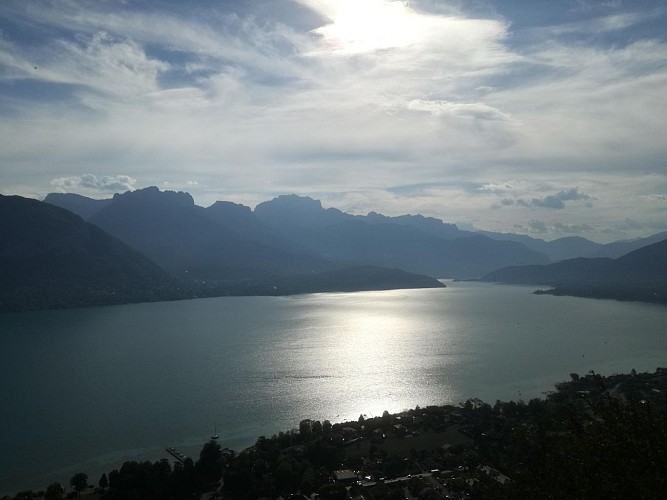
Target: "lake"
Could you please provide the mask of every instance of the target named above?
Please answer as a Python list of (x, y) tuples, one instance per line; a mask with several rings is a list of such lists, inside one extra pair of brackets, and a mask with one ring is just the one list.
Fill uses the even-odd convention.
[(202, 445), (215, 430), (223, 446), (238, 449), (252, 445), (259, 435), (270, 435), (296, 427), (303, 418), (338, 421), (433, 404), (455, 404), (477, 396), (488, 402), (541, 396), (557, 382), (569, 379), (569, 373), (648, 371), (667, 364), (667, 308), (659, 305), (533, 295), (534, 287), (447, 282), (448, 288), (306, 295), (289, 297), (232, 297), (0, 315), (0, 393), (2, 397), (2, 424), (0, 428), (0, 495), (28, 488), (41, 489), (57, 479), (67, 483), (75, 472), (87, 472), (91, 483), (126, 460), (158, 459), (166, 456), (164, 448), (172, 445), (195, 457)]

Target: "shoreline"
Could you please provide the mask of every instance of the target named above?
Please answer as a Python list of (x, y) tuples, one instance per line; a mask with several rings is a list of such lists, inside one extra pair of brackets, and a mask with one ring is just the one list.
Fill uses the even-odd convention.
[[(667, 396), (667, 368), (658, 368), (653, 372), (636, 373), (633, 369), (632, 373), (614, 374), (604, 376), (591, 371), (586, 375), (570, 374), (571, 380), (554, 383), (552, 391), (540, 397), (533, 398), (544, 402), (555, 401), (568, 397), (601, 398), (603, 393), (608, 393), (621, 400), (627, 400), (625, 385), (640, 391), (643, 397), (662, 401)], [(48, 485), (55, 482), (60, 482), (67, 487), (69, 486), (69, 476), (74, 466), (60, 469), (63, 473), (46, 473), (29, 481), (34, 485), (21, 488), (12, 493), (3, 492), (0, 498), (5, 499), (26, 491), (38, 492), (45, 490)], [(122, 464), (120, 459), (111, 466), (101, 463), (96, 469), (86, 471), (83, 463), (80, 471), (87, 474), (90, 482), (95, 485), (103, 473), (108, 475), (112, 469), (119, 469)], [(142, 453), (140, 449), (135, 450), (133, 457), (122, 457), (130, 459), (123, 461), (151, 462), (170, 458), (166, 447), (158, 453)], [(381, 417), (375, 417), (366, 421), (391, 418), (392, 421), (398, 421), (421, 408), (417, 405), (416, 408), (390, 414), (386, 413)], [(423, 408), (432, 411), (445, 411), (455, 415), (462, 411), (453, 405), (436, 405)], [(257, 436), (254, 444), (245, 448), (226, 449), (240, 455), (254, 452), (257, 442), (264, 436)], [(472, 400), (472, 409), (488, 403), (475, 398), (459, 404), (465, 410)], [(331, 424), (335, 429), (358, 424), (352, 420), (342, 420)], [(521, 397), (518, 401), (510, 400), (502, 404), (526, 404)], [(289, 430), (282, 430), (279, 434), (299, 432), (296, 427)], [(190, 453), (194, 462), (199, 454)], [(189, 449), (194, 450), (202, 445), (192, 445)], [(275, 433), (271, 439), (277, 439)]]

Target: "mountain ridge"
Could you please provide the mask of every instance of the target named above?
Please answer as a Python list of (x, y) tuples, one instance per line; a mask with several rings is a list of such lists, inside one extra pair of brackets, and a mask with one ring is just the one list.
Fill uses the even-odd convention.
[[(270, 244), (277, 236), (258, 221), (252, 226), (254, 215), (243, 206), (221, 203), (207, 209), (196, 206), (188, 193), (161, 192), (154, 188), (142, 192), (117, 195), (108, 203), (98, 204), (76, 197), (74, 205), (90, 217), (90, 223), (69, 210), (47, 203), (15, 196), (0, 198), (0, 312), (89, 306), (228, 295), (279, 295), (323, 292), (445, 287), (442, 283), (432, 278), (401, 270), (361, 265), (351, 270), (341, 263), (332, 263), (316, 256), (290, 252), (258, 240), (265, 238)], [(239, 227), (229, 221), (243, 220)], [(151, 253), (163, 258), (153, 260)]]
[(69, 307), (174, 299), (190, 296), (175, 280), (149, 259), (96, 226), (88, 223), (70, 211), (34, 200), (13, 196), (0, 196), (0, 311)]
[(483, 281), (524, 284), (548, 285), (554, 288), (548, 292), (559, 295), (569, 295), (626, 300), (639, 300), (653, 302), (667, 303), (667, 239), (645, 246), (615, 259), (604, 257), (571, 259), (543, 266), (529, 266), (509, 267), (497, 270), (483, 277)]
[[(391, 217), (372, 211), (365, 215), (352, 215), (335, 208), (323, 208), (321, 201), (306, 196), (282, 195), (259, 204), (254, 208), (226, 201), (218, 201), (206, 208), (197, 207), (188, 193), (175, 193), (164, 197), (182, 200), (180, 210), (198, 210), (206, 213), (209, 221), (223, 227), (230, 244), (235, 240), (242, 240), (246, 246), (244, 260), (251, 263), (252, 247), (259, 254), (254, 260), (258, 270), (269, 272), (258, 260), (266, 261), (266, 248), (278, 249), (288, 261), (290, 255), (300, 255), (302, 263), (311, 262), (313, 270), (326, 269), (325, 260), (334, 266), (349, 265), (375, 265), (395, 267), (440, 278), (474, 278), (507, 266), (540, 265), (577, 257), (609, 256), (615, 258), (625, 249), (636, 249), (655, 240), (658, 235), (638, 240), (616, 242), (604, 245), (579, 237), (565, 237), (548, 242), (525, 235), (482, 231), (476, 232), (461, 230), (455, 225), (435, 218), (409, 214)], [(172, 267), (177, 263), (164, 261), (158, 254), (159, 249), (140, 245), (113, 225), (111, 220), (104, 221), (102, 215), (113, 200), (89, 200), (89, 206), (85, 205), (83, 197), (74, 194), (69, 202), (66, 195), (49, 194), (44, 200), (77, 211), (82, 215), (89, 214), (90, 219), (148, 254), (163, 266)], [(127, 200), (140, 193), (148, 199), (165, 195), (157, 187), (114, 195), (114, 199)], [(221, 229), (210, 227), (206, 232), (210, 235)], [(139, 236), (145, 236), (143, 230), (138, 230)]]

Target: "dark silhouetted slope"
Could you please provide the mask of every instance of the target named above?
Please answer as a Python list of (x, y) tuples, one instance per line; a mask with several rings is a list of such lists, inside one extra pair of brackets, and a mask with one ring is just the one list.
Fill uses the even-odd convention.
[(400, 289), (431, 288), (445, 288), (444, 284), (434, 278), (391, 268), (371, 266), (352, 266), (327, 271), (306, 273), (243, 281), (236, 284), (222, 287), (211, 287), (209, 293), (216, 295), (267, 295), (272, 296), (328, 292), (345, 292)]
[(257, 217), (277, 232), (309, 252), (335, 262), (357, 265), (385, 266), (437, 277), (452, 277), (456, 278), (480, 276), (497, 268), (509, 265), (547, 263), (548, 258), (515, 242), (496, 241), (481, 235), (473, 235), (459, 231), (454, 225), (447, 225), (438, 220), (419, 216), (386, 217), (373, 212), (367, 216), (353, 216), (334, 209), (324, 209), (319, 201), (290, 194), (259, 204), (254, 211)]
[(642, 247), (614, 260), (609, 269), (609, 273), (619, 279), (625, 279), (649, 281), (656, 280), (663, 280), (667, 279), (667, 239), (662, 241)]
[(593, 257), (606, 257), (617, 258), (644, 247), (667, 239), (667, 232), (662, 232), (645, 238), (641, 238), (633, 240), (626, 240), (605, 244), (594, 253), (594, 254), (589, 255)]
[(87, 221), (101, 210), (110, 205), (111, 199), (98, 200), (71, 193), (50, 193), (45, 198), (43, 202), (66, 209), (78, 215), (83, 219)]
[(189, 193), (162, 191), (152, 187), (115, 196), (109, 206), (95, 215), (91, 221), (128, 244), (144, 253), (166, 269), (182, 277), (186, 276), (200, 280), (233, 281), (258, 278), (267, 275), (283, 275), (324, 269), (328, 266), (323, 260), (302, 255), (297, 255), (270, 244), (275, 238), (251, 212), (241, 205), (221, 203), (205, 209), (195, 205)]
[(553, 262), (580, 257), (584, 257), (607, 256), (600, 254), (596, 254), (605, 246), (581, 237), (563, 237), (548, 242), (542, 239), (535, 238), (525, 235), (520, 235), (509, 233), (500, 233), (481, 231), (481, 233), (493, 239), (501, 241), (512, 241), (517, 242), (534, 251), (544, 254)]
[(68, 307), (180, 298), (187, 295), (172, 278), (147, 258), (97, 227), (84, 221), (78, 216), (64, 209), (34, 200), (13, 196), (0, 196), (0, 311)]
[(572, 259), (545, 266), (528, 266), (504, 268), (488, 274), (482, 280), (498, 282), (549, 285), (554, 287), (554, 293), (604, 298), (610, 298), (659, 302), (667, 302), (667, 239), (641, 248), (616, 259), (602, 258), (588, 258)]
[(596, 280), (600, 272), (606, 270), (613, 259), (601, 258), (592, 259), (588, 258), (574, 258), (548, 265), (516, 266), (499, 269), (484, 276), (483, 280), (507, 283), (526, 284), (549, 284), (569, 282), (580, 280)]

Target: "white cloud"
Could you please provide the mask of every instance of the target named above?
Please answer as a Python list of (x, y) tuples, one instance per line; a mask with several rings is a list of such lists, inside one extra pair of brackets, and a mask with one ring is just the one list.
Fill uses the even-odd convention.
[(50, 44), (37, 54), (19, 54), (17, 49), (5, 46), (0, 54), (0, 62), (12, 70), (11, 79), (25, 78), (55, 84), (64, 84), (83, 87), (87, 89), (121, 98), (142, 96), (158, 89), (157, 76), (168, 68), (168, 63), (149, 58), (138, 44), (130, 40), (119, 40), (104, 32), (99, 32), (90, 37), (79, 37), (78, 41), (56, 40)]
[(137, 180), (131, 177), (126, 175), (106, 176), (98, 177), (92, 174), (87, 174), (80, 176), (62, 177), (51, 180), (51, 186), (60, 192), (78, 192), (82, 191), (88, 193), (94, 192), (111, 193), (130, 191), (135, 189)]
[[(228, 10), (157, 11), (143, 5), (66, 0), (58, 3), (8, 2), (5, 12), (21, 26), (35, 26), (50, 34), (24, 44), (6, 34), (0, 38), (0, 84), (40, 83), (36, 93), (59, 87), (52, 99), (7, 93), (0, 101), (0, 157), (12, 180), (4, 186), (38, 183), (46, 190), (52, 179), (68, 179), (72, 173), (88, 172), (100, 182), (109, 170), (125, 172), (145, 185), (166, 182), (200, 193), (207, 204), (216, 196), (240, 196), (247, 205), (287, 191), (310, 194), (362, 212), (373, 209), (393, 214), (418, 210), (448, 220), (465, 220), (487, 229), (507, 229), (515, 223), (527, 228), (534, 208), (558, 208), (538, 212), (547, 227), (610, 226), (628, 216), (648, 226), (667, 190), (664, 162), (667, 146), (662, 137), (667, 114), (667, 45), (664, 40), (638, 36), (616, 44), (589, 43), (580, 36), (588, 31), (616, 35), (641, 24), (649, 15), (620, 12), (586, 21), (515, 33), (510, 20), (465, 16), (465, 3), (438, 4), (436, 14), (419, 9), (419, 3), (368, 1), (300, 1), (317, 13), (305, 23), (288, 24), (264, 18), (259, 10), (244, 15)], [(414, 192), (389, 191), (390, 186), (428, 185)], [(75, 179), (70, 185), (94, 190)], [(579, 191), (561, 189), (577, 184)]]
[(494, 120), (509, 121), (510, 117), (504, 113), (497, 109), (480, 102), (473, 102), (469, 103), (461, 102), (450, 102), (441, 100), (429, 101), (421, 99), (416, 99), (407, 102), (407, 109), (412, 110), (429, 112), (435, 116), (440, 116), (461, 117), (482, 120)]
[[(530, 208), (564, 209), (566, 205), (565, 202), (574, 201), (588, 201), (587, 206), (591, 206), (590, 201), (592, 197), (580, 191), (578, 187), (561, 190), (554, 194), (547, 195), (543, 197), (530, 199), (520, 198), (515, 199), (507, 198), (503, 198), (500, 203), (495, 205), (498, 208), (505, 206), (518, 206)], [(494, 191), (503, 193), (506, 191)]]

